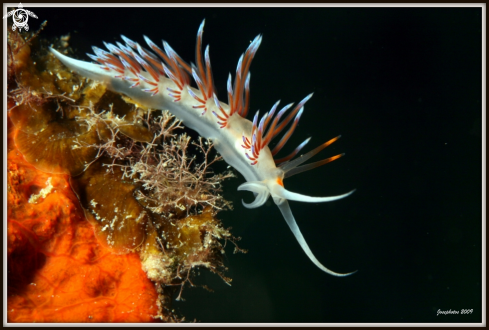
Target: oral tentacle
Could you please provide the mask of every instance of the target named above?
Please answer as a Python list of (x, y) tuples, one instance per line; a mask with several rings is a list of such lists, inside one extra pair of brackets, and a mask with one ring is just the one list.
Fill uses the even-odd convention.
[(304, 195), (297, 193), (292, 192), (277, 184), (272, 186), (271, 191), (272, 197), (285, 199), (293, 201), (306, 202), (313, 203), (328, 202), (333, 201), (344, 198), (352, 194), (356, 189), (353, 190), (345, 194), (333, 196), (321, 197), (316, 197)]
[(331, 270), (327, 268), (319, 262), (310, 249), (303, 236), (298, 226), (292, 213), (289, 205), (287, 200), (282, 198), (278, 198), (274, 197), (274, 202), (278, 207), (292, 232), (299, 243), (303, 250), (310, 259), (318, 268), (327, 273), (334, 276), (341, 277), (347, 276), (355, 273), (356, 271), (348, 273), (338, 273)]
[(251, 203), (246, 203), (242, 200), (243, 205), (247, 208), (256, 208), (264, 204), (267, 200), (270, 194), (268, 187), (264, 184), (260, 182), (247, 182), (240, 185), (237, 189), (239, 191), (245, 190), (253, 192), (255, 195), (255, 200)]

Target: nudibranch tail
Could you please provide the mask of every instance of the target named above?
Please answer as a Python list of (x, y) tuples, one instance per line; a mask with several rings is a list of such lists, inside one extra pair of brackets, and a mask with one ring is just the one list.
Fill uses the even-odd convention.
[(102, 69), (100, 65), (94, 64), (87, 62), (79, 60), (74, 59), (64, 55), (57, 51), (51, 48), (51, 52), (65, 65), (82, 76), (95, 80), (99, 81), (106, 82), (112, 79), (113, 75), (106, 70)]

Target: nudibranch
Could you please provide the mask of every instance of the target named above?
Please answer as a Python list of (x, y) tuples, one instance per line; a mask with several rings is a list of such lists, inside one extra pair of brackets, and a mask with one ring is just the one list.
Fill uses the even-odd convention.
[[(323, 149), (337, 140), (339, 136), (328, 141), (309, 152), (293, 159), (308, 142), (310, 138), (301, 143), (290, 155), (279, 159), (273, 159), (293, 133), (303, 112), (305, 103), (311, 98), (312, 93), (292, 108), (293, 104), (289, 104), (278, 110), (280, 101), (274, 104), (270, 111), (260, 117), (257, 111), (252, 122), (246, 119), (249, 107), (250, 65), (262, 40), (262, 36), (258, 34), (238, 61), (234, 83), (230, 73), (227, 82), (228, 104), (219, 101), (214, 87), (208, 46), (202, 51), (204, 20), (198, 30), (196, 46), (196, 64), (188, 64), (163, 40), (163, 50), (147, 37), (143, 36), (150, 50), (122, 35), (124, 43), (104, 43), (108, 51), (93, 46), (94, 55), (86, 54), (97, 63), (90, 63), (70, 58), (53, 49), (50, 50), (60, 61), (72, 70), (83, 76), (106, 84), (108, 88), (116, 92), (125, 94), (146, 107), (154, 109), (168, 110), (188, 127), (196, 131), (202, 136), (211, 140), (217, 150), (226, 162), (240, 172), (246, 180), (238, 189), (252, 191), (256, 200), (248, 204), (243, 201), (243, 205), (248, 208), (255, 208), (264, 204), (271, 195), (293, 233), (306, 254), (317, 267), (333, 276), (346, 276), (355, 272), (344, 274), (333, 272), (321, 264), (313, 254), (301, 233), (289, 206), (288, 200), (314, 203), (334, 201), (349, 196), (354, 190), (342, 195), (326, 197), (312, 197), (288, 191), (284, 186), (283, 179), (328, 163), (342, 156), (342, 154), (309, 164), (300, 166)], [(269, 146), (271, 140), (277, 137), (291, 122), (291, 125), (271, 151)], [(191, 87), (192, 79), (197, 88)]]

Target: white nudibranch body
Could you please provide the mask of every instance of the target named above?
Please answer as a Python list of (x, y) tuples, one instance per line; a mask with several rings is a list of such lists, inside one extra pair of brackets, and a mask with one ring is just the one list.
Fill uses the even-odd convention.
[[(353, 192), (331, 197), (312, 197), (290, 192), (284, 188), (283, 179), (330, 162), (342, 156), (341, 154), (310, 164), (299, 166), (340, 137), (334, 138), (300, 157), (293, 159), (307, 143), (309, 139), (300, 144), (290, 155), (279, 159), (274, 159), (295, 130), (306, 103), (313, 94), (310, 94), (294, 107), (290, 104), (278, 110), (279, 101), (260, 118), (257, 111), (252, 122), (246, 119), (249, 103), (250, 64), (262, 40), (261, 35), (257, 36), (239, 60), (233, 84), (230, 73), (227, 84), (228, 104), (219, 101), (216, 96), (212, 76), (208, 45), (202, 57), (202, 40), (204, 21), (198, 31), (196, 50), (196, 64), (187, 65), (167, 43), (163, 41), (163, 50), (145, 36), (145, 40), (151, 50), (144, 48), (137, 43), (123, 36), (124, 44), (117, 42), (116, 45), (105, 43), (108, 51), (93, 46), (95, 55), (87, 54), (96, 64), (73, 59), (51, 49), (54, 55), (68, 67), (82, 76), (105, 83), (109, 89), (126, 95), (148, 108), (168, 110), (188, 127), (198, 132), (201, 136), (211, 139), (223, 159), (241, 173), (247, 182), (239, 186), (237, 190), (247, 190), (254, 193), (256, 199), (250, 204), (243, 203), (246, 208), (255, 208), (263, 205), (271, 195), (299, 243), (312, 262), (323, 271), (336, 276), (345, 276), (353, 273), (340, 274), (327, 269), (315, 257), (308, 246), (298, 227), (288, 204), (288, 200), (317, 203), (332, 201), (346, 197)], [(271, 151), (268, 145), (291, 121), (292, 124)], [(198, 88), (190, 87), (192, 79)]]

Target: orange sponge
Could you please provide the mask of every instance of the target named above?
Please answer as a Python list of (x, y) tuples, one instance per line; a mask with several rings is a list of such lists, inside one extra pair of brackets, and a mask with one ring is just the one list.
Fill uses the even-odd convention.
[(70, 188), (67, 175), (57, 175), (40, 172), (26, 162), (17, 150), (13, 149), (8, 154), (8, 286), (7, 313), (9, 322), (148, 322), (161, 315), (158, 304), (158, 292), (143, 270), (138, 254), (134, 253), (115, 255), (107, 248), (98, 243), (91, 226), (84, 218), (83, 212), (76, 197)]

